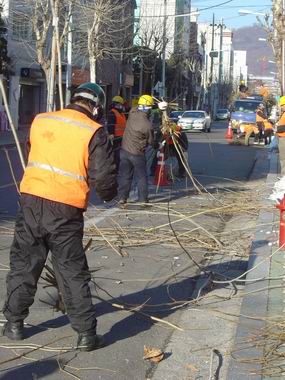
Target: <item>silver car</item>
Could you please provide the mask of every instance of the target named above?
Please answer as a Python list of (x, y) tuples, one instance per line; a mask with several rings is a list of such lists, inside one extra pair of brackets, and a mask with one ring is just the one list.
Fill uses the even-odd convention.
[(195, 131), (195, 130), (199, 131), (210, 132), (211, 130), (211, 119), (209, 115), (204, 111), (200, 110), (193, 110), (189, 111), (185, 111), (179, 120), (177, 124), (177, 125), (181, 127), (183, 131), (187, 132), (190, 131)]

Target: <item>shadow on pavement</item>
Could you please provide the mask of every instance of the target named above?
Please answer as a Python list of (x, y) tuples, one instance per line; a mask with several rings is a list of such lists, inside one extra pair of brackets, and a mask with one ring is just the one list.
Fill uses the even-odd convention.
[[(188, 301), (193, 297), (195, 287), (200, 276), (188, 277), (181, 281), (170, 284), (163, 284), (153, 288), (145, 289), (141, 291), (116, 298), (108, 300), (108, 303), (103, 301), (96, 305), (97, 311), (97, 316), (101, 316), (122, 310), (112, 307), (110, 303), (117, 303), (126, 305), (130, 308), (134, 308), (140, 305), (146, 304), (142, 307), (142, 312), (162, 319), (177, 311), (173, 307)], [(132, 337), (146, 330), (150, 329), (154, 322), (148, 318), (138, 313), (134, 313), (114, 324), (109, 332), (104, 336), (108, 345), (115, 343), (117, 341)], [(239, 276), (247, 269), (247, 261), (237, 260), (208, 266), (207, 270), (216, 274), (232, 278)], [(210, 283), (203, 290), (202, 295), (210, 293), (214, 289), (223, 288), (227, 285), (214, 285)], [(224, 277), (218, 278), (224, 280)]]
[(12, 369), (4, 370), (7, 372), (2, 375), (0, 371), (0, 380), (15, 380), (34, 379), (38, 379), (43, 378), (59, 370), (58, 364), (56, 360), (48, 359), (49, 360), (44, 360), (33, 363), (22, 365)]

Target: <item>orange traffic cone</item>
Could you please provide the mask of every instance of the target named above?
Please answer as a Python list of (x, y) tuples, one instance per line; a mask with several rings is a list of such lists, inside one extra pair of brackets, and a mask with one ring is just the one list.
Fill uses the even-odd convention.
[(164, 152), (164, 148), (163, 144), (160, 144), (159, 150), (157, 154), (158, 159), (157, 164), (155, 171), (154, 181), (154, 185), (161, 186), (166, 186), (170, 184), (170, 183), (167, 178), (167, 172), (165, 166)]
[(225, 138), (229, 140), (232, 140), (233, 138), (233, 132), (231, 122), (230, 120), (229, 122), (226, 134), (225, 133)]

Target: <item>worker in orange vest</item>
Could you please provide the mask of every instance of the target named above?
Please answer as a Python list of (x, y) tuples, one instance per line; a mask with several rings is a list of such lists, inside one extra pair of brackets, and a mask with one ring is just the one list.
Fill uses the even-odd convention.
[(25, 338), (23, 322), (29, 313), (29, 307), (33, 304), (38, 282), (50, 250), (57, 283), (72, 327), (78, 334), (77, 348), (84, 351), (90, 351), (103, 345), (103, 338), (96, 333), (96, 316), (89, 285), (90, 275), (86, 258), (82, 243), (83, 231), (83, 212), (87, 207), (90, 186), (94, 186), (99, 196), (105, 201), (111, 201), (117, 194), (116, 172), (112, 146), (108, 134), (100, 123), (106, 96), (101, 87), (94, 83), (85, 83), (77, 88), (72, 96), (70, 105), (63, 110), (36, 115), (31, 127), (28, 146), (28, 160), (20, 186), (20, 207), (16, 218), (15, 235), (10, 254), (10, 271), (7, 277), (7, 295), (3, 310), (7, 320), (1, 334), (13, 340), (21, 340)]
[(279, 157), (281, 169), (281, 174), (285, 175), (285, 96), (281, 96), (279, 102), (279, 104), (281, 112), (281, 116), (277, 124), (278, 148), (279, 150)]
[(260, 132), (259, 137), (261, 136), (260, 141), (263, 135), (265, 145), (267, 145), (271, 143), (271, 138), (273, 134), (273, 126), (271, 122), (268, 119), (265, 113), (265, 105), (262, 103), (260, 103), (257, 109), (256, 116), (256, 123), (258, 128)]
[(264, 99), (265, 101), (266, 99), (267, 97), (268, 99), (269, 93), (269, 92), (267, 88), (265, 87), (263, 83), (261, 83), (259, 91), (259, 93)]
[(113, 96), (112, 102), (109, 113), (108, 112), (107, 126), (110, 137), (113, 143), (116, 164), (117, 170), (119, 169), (120, 157), (120, 151), (122, 143), (122, 140), (126, 126), (127, 119), (125, 114), (124, 99), (120, 96)]
[(244, 142), (246, 146), (249, 146), (249, 141), (250, 137), (252, 134), (253, 133), (255, 137), (255, 142), (259, 143), (258, 142), (259, 136), (259, 130), (256, 124), (250, 124), (244, 123), (240, 125), (239, 125), (238, 129), (239, 137), (244, 136)]

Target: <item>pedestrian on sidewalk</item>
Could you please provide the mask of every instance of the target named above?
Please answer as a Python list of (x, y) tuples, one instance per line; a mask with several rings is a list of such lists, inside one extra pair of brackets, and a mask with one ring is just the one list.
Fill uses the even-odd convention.
[(120, 157), (120, 153), (122, 142), (123, 135), (126, 127), (126, 119), (124, 103), (124, 99), (120, 96), (114, 96), (112, 100), (112, 105), (111, 103), (109, 114), (108, 112), (107, 127), (108, 131), (111, 139), (113, 143), (114, 152), (117, 171), (119, 170)]
[(146, 164), (145, 150), (148, 145), (154, 145), (153, 132), (152, 125), (149, 119), (154, 101), (150, 95), (142, 95), (139, 99), (137, 107), (132, 109), (129, 114), (124, 135), (122, 141), (122, 146), (120, 158), (119, 181), (119, 203), (122, 205), (126, 204), (131, 188), (132, 183), (134, 176), (136, 177), (138, 189), (138, 202), (143, 203), (148, 203), (147, 165)]
[(14, 240), (10, 252), (10, 271), (7, 277), (7, 295), (3, 311), (7, 321), (1, 333), (10, 339), (19, 340), (24, 338), (23, 320), (29, 315), (29, 307), (33, 304), (38, 282), (46, 261), (49, 250), (57, 282), (72, 327), (78, 334), (77, 348), (86, 351), (90, 351), (103, 345), (103, 338), (96, 334), (96, 318), (89, 285), (91, 277), (82, 243), (83, 231), (83, 212), (87, 207), (90, 186), (94, 186), (99, 196), (105, 201), (111, 201), (117, 194), (116, 172), (112, 147), (108, 134), (100, 123), (106, 96), (101, 87), (93, 83), (86, 83), (79, 86), (72, 95), (71, 104), (64, 110), (37, 115), (32, 124), (30, 133), (28, 162), (20, 186), (20, 207), (16, 219)]
[(285, 176), (285, 96), (281, 96), (279, 101), (279, 105), (281, 110), (281, 116), (278, 122), (277, 123), (277, 132), (278, 140), (279, 158), (281, 169), (281, 174)]

